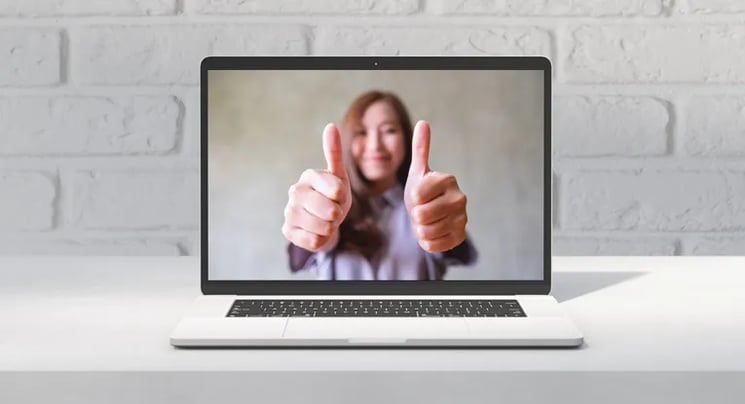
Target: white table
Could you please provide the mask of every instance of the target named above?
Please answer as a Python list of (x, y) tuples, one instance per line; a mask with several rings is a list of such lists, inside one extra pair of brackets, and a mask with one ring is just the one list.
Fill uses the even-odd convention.
[(192, 300), (199, 294), (199, 270), (197, 258), (108, 257), (0, 258), (0, 403), (57, 403), (236, 402), (261, 403), (270, 401), (340, 403), (376, 402), (439, 403), (486, 402), (700, 403), (745, 403), (745, 258), (709, 257), (554, 257), (554, 294), (585, 334), (586, 344), (578, 349), (243, 349), (181, 350), (169, 346), (168, 335)]

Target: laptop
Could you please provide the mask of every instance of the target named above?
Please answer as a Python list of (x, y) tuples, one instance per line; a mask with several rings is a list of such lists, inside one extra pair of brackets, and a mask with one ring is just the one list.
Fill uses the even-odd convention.
[(170, 343), (177, 347), (389, 347), (393, 346), (572, 347), (583, 344), (583, 336), (549, 292), (551, 287), (551, 63), (542, 57), (207, 57), (201, 64), (201, 293), (170, 335)]

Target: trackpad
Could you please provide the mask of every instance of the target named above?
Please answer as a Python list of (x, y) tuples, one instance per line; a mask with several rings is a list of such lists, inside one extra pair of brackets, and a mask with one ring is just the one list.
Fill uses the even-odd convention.
[(284, 338), (315, 339), (357, 339), (362, 340), (369, 339), (398, 341), (408, 339), (440, 339), (463, 338), (469, 335), (468, 329), (464, 319), (459, 317), (439, 318), (418, 318), (414, 317), (404, 318), (307, 318), (289, 318), (283, 336)]

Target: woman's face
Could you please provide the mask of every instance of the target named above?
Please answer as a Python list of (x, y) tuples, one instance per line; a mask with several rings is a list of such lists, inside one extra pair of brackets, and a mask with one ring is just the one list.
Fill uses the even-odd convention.
[(396, 183), (396, 173), (404, 158), (405, 153), (403, 132), (396, 112), (388, 102), (381, 100), (372, 104), (365, 110), (360, 127), (353, 128), (352, 153), (355, 162), (366, 179), (372, 183), (373, 188), (382, 191)]

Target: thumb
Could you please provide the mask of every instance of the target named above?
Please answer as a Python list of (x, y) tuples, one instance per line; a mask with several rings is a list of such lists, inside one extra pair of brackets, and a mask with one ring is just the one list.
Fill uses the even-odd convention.
[(343, 164), (341, 138), (338, 128), (332, 122), (326, 125), (323, 134), (323, 148), (324, 154), (327, 164), (327, 169), (334, 175), (344, 180), (348, 178)]
[(430, 125), (425, 121), (421, 120), (416, 123), (413, 133), (412, 144), (412, 159), (409, 172), (409, 177), (415, 176), (422, 176), (428, 172), (429, 172), (428, 160), (430, 147)]

